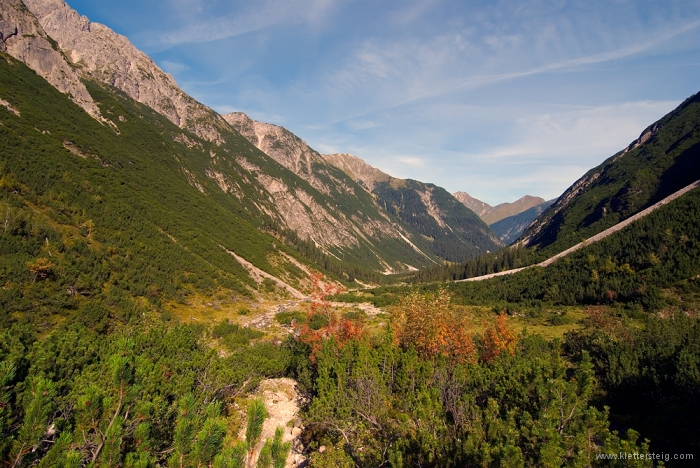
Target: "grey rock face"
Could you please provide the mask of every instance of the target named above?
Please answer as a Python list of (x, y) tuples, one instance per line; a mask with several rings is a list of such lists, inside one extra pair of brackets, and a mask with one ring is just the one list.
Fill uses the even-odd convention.
[(81, 81), (79, 75), (65, 60), (63, 56), (32, 13), (25, 6), (21, 0), (0, 0), (0, 32), (2, 36), (0, 43), (0, 50), (23, 62), (46, 80), (58, 90), (70, 96), (73, 101), (80, 106), (89, 114), (99, 120), (103, 120), (98, 109), (87, 90)]
[(47, 34), (57, 42), (58, 46), (76, 69), (85, 76), (116, 87), (134, 99), (150, 107), (180, 127), (185, 128), (210, 141), (221, 142), (221, 128), (227, 125), (214, 111), (196, 101), (181, 90), (171, 75), (165, 73), (146, 55), (131, 44), (127, 38), (98, 23), (91, 22), (85, 16), (81, 16), (62, 0), (25, 0), (26, 6), (35, 16)]
[(453, 196), (468, 208), (474, 212), (481, 217), (494, 208), (492, 206), (486, 203), (471, 196), (467, 192), (460, 191), (453, 194)]
[(323, 158), (328, 162), (339, 168), (364, 187), (370, 192), (374, 189), (376, 183), (389, 180), (391, 176), (368, 164), (359, 157), (345, 153), (338, 153), (334, 154), (324, 154)]
[(241, 112), (236, 112), (222, 116), (229, 124), (249, 141), (269, 156), (288, 169), (307, 180), (316, 188), (326, 194), (330, 193), (330, 188), (315, 176), (313, 164), (325, 164), (323, 158), (315, 151), (309, 147), (307, 143), (283, 127), (250, 119), (247, 115)]

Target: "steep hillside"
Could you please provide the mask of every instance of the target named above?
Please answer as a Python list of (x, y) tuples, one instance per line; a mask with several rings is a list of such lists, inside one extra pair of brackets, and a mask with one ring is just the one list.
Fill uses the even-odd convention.
[(516, 241), (528, 226), (533, 221), (547, 208), (553, 204), (556, 200), (550, 200), (515, 215), (504, 218), (490, 225), (491, 229), (495, 232), (504, 243), (511, 244)]
[(407, 228), (421, 237), (433, 254), (449, 261), (460, 261), (491, 251), (497, 250), (503, 245), (489, 228), (471, 211), (441, 187), (417, 181), (394, 178), (374, 168), (356, 156), (345, 154), (323, 155), (326, 160), (339, 167), (369, 190), (375, 198), (377, 203), (390, 214), (400, 219)]
[(268, 200), (254, 201), (263, 188), (225, 152), (217, 156), (230, 168), (226, 180), (241, 199), (223, 192), (216, 181), (204, 175), (217, 148), (194, 135), (186, 133), (155, 112), (113, 89), (89, 82), (85, 82), (102, 113), (117, 122), (117, 130), (96, 121), (23, 64), (0, 53), (0, 98), (7, 104), (0, 108), (0, 211), (3, 221), (0, 243), (3, 320), (25, 320), (32, 317), (49, 326), (55, 314), (78, 313), (89, 303), (104, 303), (104, 313), (129, 314), (128, 309), (120, 310), (118, 297), (142, 297), (157, 304), (162, 300), (179, 300), (195, 292), (252, 296), (270, 286), (249, 276), (232, 252), (263, 270), (299, 288), (307, 275), (297, 265), (306, 263), (296, 251), (259, 229), (262, 224), (273, 225), (273, 218), (258, 218), (259, 207), (272, 207)]
[(700, 178), (700, 96), (696, 94), (685, 101), (676, 109), (643, 131), (640, 137), (627, 147), (587, 173), (573, 185), (524, 232), (522, 239), (522, 244), (540, 250), (544, 256), (560, 252), (584, 239), (604, 230), (662, 199), (670, 194)]
[(242, 112), (228, 114), (223, 116), (231, 125), (257, 147), (334, 200), (337, 208), (349, 218), (368, 217), (381, 218), (382, 227), (388, 235), (392, 232), (425, 256), (421, 262), (415, 261), (406, 266), (412, 267), (435, 263), (442, 259), (460, 261), (483, 252), (497, 250), (500, 246), (499, 240), (472, 213), (462, 209), (457, 201), (441, 188), (414, 181), (395, 179), (349, 154), (320, 155), (299, 138), (285, 128), (252, 120)]
[(489, 225), (491, 225), (505, 218), (516, 215), (545, 202), (543, 198), (526, 195), (511, 203), (502, 203), (486, 211), (480, 218)]

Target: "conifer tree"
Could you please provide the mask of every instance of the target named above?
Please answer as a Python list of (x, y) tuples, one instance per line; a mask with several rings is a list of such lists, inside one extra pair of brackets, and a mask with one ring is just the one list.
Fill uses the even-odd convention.
[(275, 433), (272, 443), (270, 448), (273, 468), (284, 468), (285, 466), (287, 457), (291, 448), (291, 444), (288, 442), (285, 443), (281, 440), (283, 439), (284, 429), (281, 427), (277, 427)]
[(23, 423), (12, 446), (12, 450), (10, 455), (12, 468), (19, 466), (24, 458), (39, 442), (47, 429), (49, 418), (53, 410), (54, 386), (53, 382), (43, 378), (39, 377), (34, 379), (30, 383), (30, 387), (24, 408), (24, 418)]
[(248, 409), (247, 418), (246, 440), (248, 455), (248, 464), (252, 463), (253, 453), (262, 433), (263, 424), (268, 415), (263, 400), (258, 398), (252, 400)]

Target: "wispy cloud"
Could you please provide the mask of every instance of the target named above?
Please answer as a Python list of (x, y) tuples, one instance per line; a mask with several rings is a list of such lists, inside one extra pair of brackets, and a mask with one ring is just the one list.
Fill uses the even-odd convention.
[[(194, 5), (190, 5), (187, 1), (175, 0), (172, 6), (182, 12), (183, 20), (172, 29), (164, 32), (150, 33), (144, 39), (144, 43), (151, 49), (163, 49), (187, 43), (205, 43), (224, 39), (266, 29), (278, 25), (291, 26), (296, 24), (317, 25), (323, 22), (327, 15), (331, 14), (341, 1), (337, 0), (263, 0), (252, 3), (248, 8), (227, 12), (213, 11)], [(196, 3), (201, 5), (205, 2), (200, 1)]]
[[(371, 45), (365, 43), (356, 55), (352, 65), (346, 70), (335, 72), (334, 86), (347, 87), (352, 82), (356, 83), (371, 78), (385, 78), (401, 76), (411, 76), (417, 81), (409, 86), (418, 92), (403, 98), (387, 105), (370, 109), (338, 119), (335, 123), (340, 123), (398, 108), (421, 101), (433, 99), (459, 91), (472, 90), (508, 81), (549, 73), (560, 72), (582, 67), (621, 59), (648, 51), (674, 38), (700, 27), (700, 19), (677, 27), (652, 34), (643, 41), (625, 45), (615, 49), (578, 57), (556, 60), (547, 64), (510, 72), (483, 75), (475, 74), (455, 84), (443, 86), (444, 78), (436, 77), (434, 73), (427, 76), (422, 71), (434, 67), (437, 61), (436, 57), (444, 56), (443, 62), (453, 62), (459, 59), (459, 50), (464, 48), (454, 45), (463, 42), (461, 35), (457, 34), (449, 41), (445, 36), (432, 39), (432, 44), (439, 43), (443, 48), (434, 49), (430, 60), (419, 64), (415, 57), (421, 58), (421, 47), (414, 44)], [(485, 38), (485, 42), (491, 46), (498, 41), (500, 49), (505, 42), (513, 45), (508, 56), (522, 43), (522, 38), (511, 37), (502, 39)], [(508, 62), (504, 60), (503, 68), (509, 67)]]

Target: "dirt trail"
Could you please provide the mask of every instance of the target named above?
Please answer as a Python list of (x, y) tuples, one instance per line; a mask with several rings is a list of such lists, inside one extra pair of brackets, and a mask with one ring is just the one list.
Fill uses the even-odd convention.
[(621, 222), (599, 233), (540, 263), (516, 269), (455, 281), (456, 282), (481, 281), (495, 277), (513, 274), (528, 268), (537, 267), (545, 267), (566, 256), (586, 246), (603, 239), (614, 233), (619, 231), (634, 222), (646, 216), (661, 207), (666, 205), (676, 199), (695, 188), (700, 187), (700, 179), (672, 194), (653, 205), (643, 210)]
[[(302, 421), (298, 416), (300, 409), (306, 402), (298, 390), (296, 381), (288, 378), (278, 378), (262, 380), (254, 396), (262, 397), (268, 414), (264, 422), (260, 441), (254, 450), (252, 464), (255, 464), (266, 439), (273, 439), (277, 427), (284, 427), (283, 442), (291, 442), (291, 450), (286, 461), (285, 468), (294, 468), (304, 466), (306, 458), (303, 454), (303, 446), (299, 437), (303, 430)], [(245, 424), (239, 435), (240, 439), (245, 439)]]

